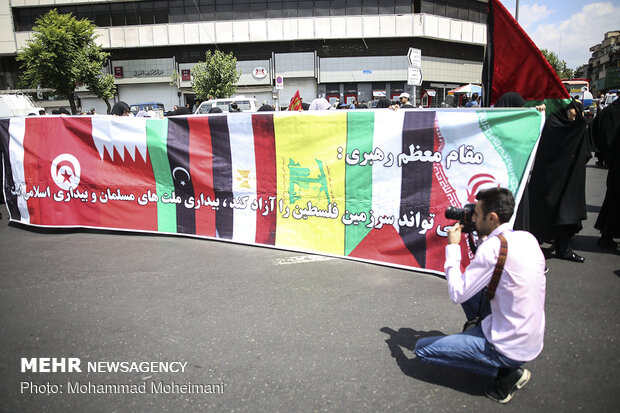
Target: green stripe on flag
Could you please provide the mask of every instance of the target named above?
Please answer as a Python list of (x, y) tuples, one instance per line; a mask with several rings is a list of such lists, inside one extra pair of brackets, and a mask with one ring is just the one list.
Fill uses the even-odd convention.
[[(372, 208), (372, 172), (373, 166), (367, 164), (363, 166), (346, 164), (345, 174), (346, 186), (346, 210), (351, 214), (366, 213), (367, 221), (345, 226), (345, 255), (349, 255), (371, 230), (365, 226), (369, 219), (369, 212)], [(374, 113), (370, 111), (347, 112), (347, 146), (345, 156), (357, 149), (359, 153), (360, 164), (364, 161), (363, 154), (373, 152)]]
[(158, 231), (177, 233), (176, 212), (176, 203), (167, 204), (160, 201), (165, 193), (169, 198), (174, 190), (174, 185), (171, 173), (167, 152), (168, 119), (147, 119), (146, 123), (147, 143), (148, 152), (150, 157), (156, 182), (156, 190), (159, 199), (157, 203)]
[(515, 194), (523, 177), (531, 153), (540, 135), (542, 116), (540, 112), (532, 110), (515, 109), (517, 110), (503, 110), (477, 111), (481, 129), (503, 160), (507, 169), (509, 181), (508, 189)]
[(570, 103), (572, 99), (545, 99), (541, 101), (526, 101), (524, 107), (534, 107), (540, 105), (545, 104), (546, 107), (545, 112), (546, 118), (557, 112), (566, 108)]

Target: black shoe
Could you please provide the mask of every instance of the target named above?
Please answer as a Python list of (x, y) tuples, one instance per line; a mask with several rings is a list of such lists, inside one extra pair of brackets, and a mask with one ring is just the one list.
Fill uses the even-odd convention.
[(570, 253), (560, 255), (559, 253), (558, 258), (560, 258), (560, 259), (579, 263), (583, 263), (585, 260), (585, 258), (573, 252), (568, 252)]
[(610, 249), (617, 250), (620, 244), (617, 242), (613, 241), (613, 239), (605, 238), (601, 237), (596, 244), (600, 247), (606, 249)]
[(485, 392), (487, 397), (502, 404), (508, 403), (512, 398), (516, 391), (524, 387), (531, 377), (531, 373), (526, 369), (518, 368), (508, 375), (508, 376), (500, 378), (496, 378), (493, 386)]

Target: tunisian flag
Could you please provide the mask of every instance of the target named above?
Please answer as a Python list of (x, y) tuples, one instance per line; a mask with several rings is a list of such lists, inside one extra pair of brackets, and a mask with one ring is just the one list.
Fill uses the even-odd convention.
[(569, 94), (554, 70), (527, 34), (498, 0), (489, 0), (488, 4), (487, 27), (487, 45), (483, 67), (483, 106), (492, 106), (505, 92), (517, 92), (528, 102), (527, 106), (545, 103), (547, 107), (547, 115), (568, 103)]

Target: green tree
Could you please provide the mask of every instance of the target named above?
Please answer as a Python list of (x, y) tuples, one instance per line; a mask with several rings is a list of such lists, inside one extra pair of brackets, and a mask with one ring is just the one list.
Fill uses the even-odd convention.
[(116, 92), (116, 87), (114, 84), (114, 76), (109, 74), (105, 75), (101, 73), (98, 77), (93, 76), (89, 80), (86, 85), (89, 90), (95, 94), (98, 98), (103, 100), (106, 103), (108, 115), (111, 111), (111, 106), (108, 100), (113, 98)]
[[(72, 113), (76, 113), (76, 109), (74, 97), (76, 86), (81, 84), (90, 87), (102, 87), (106, 85), (110, 88), (110, 82), (100, 73), (109, 56), (95, 42), (95, 25), (87, 19), (78, 20), (70, 14), (60, 14), (54, 9), (36, 20), (36, 24), (33, 28), (33, 37), (18, 55), (17, 59), (21, 64), (21, 81), (28, 87), (36, 88), (37, 86), (54, 89), (56, 94), (68, 98)], [(108, 94), (103, 92), (100, 97)]]
[(543, 55), (550, 64), (560, 78), (561, 79), (569, 79), (573, 78), (574, 70), (569, 68), (568, 67), (566, 61), (560, 59), (556, 53), (552, 51), (545, 49), (540, 49)]
[(237, 87), (236, 82), (239, 80), (240, 74), (236, 69), (237, 60), (232, 53), (226, 54), (218, 50), (214, 52), (207, 51), (205, 55), (205, 62), (200, 62), (191, 69), (192, 79), (192, 88), (199, 100), (206, 100), (210, 98), (226, 98), (231, 96), (236, 91)]

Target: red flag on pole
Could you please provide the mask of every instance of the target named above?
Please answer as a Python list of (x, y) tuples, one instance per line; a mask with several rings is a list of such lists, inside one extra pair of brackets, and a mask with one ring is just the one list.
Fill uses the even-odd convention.
[(539, 49), (499, 0), (489, 0), (487, 22), (487, 44), (483, 69), (483, 100), (484, 106), (492, 106), (505, 92), (517, 92), (529, 103), (525, 106), (531, 106), (542, 103), (546, 104), (548, 114), (568, 104), (569, 94), (554, 70)]
[(290, 102), (288, 109), (290, 111), (302, 111), (302, 101), (300, 95), (299, 90), (297, 90), (294, 95)]

